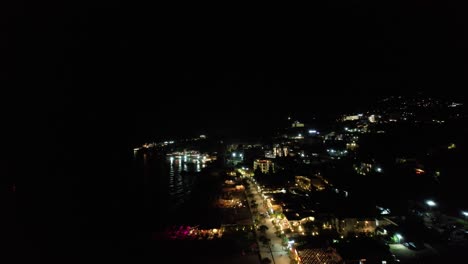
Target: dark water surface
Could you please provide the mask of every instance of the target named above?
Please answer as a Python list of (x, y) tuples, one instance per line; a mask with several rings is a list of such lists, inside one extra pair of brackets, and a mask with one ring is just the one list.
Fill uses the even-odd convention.
[(135, 178), (142, 178), (140, 189), (143, 193), (141, 200), (145, 214), (149, 220), (148, 227), (151, 231), (157, 231), (171, 225), (182, 224), (195, 225), (217, 223), (220, 219), (218, 210), (212, 207), (213, 198), (216, 197), (219, 177), (219, 173), (214, 172), (216, 165), (210, 164), (206, 164), (199, 160), (187, 158), (168, 157), (149, 153), (140, 153), (135, 158)]

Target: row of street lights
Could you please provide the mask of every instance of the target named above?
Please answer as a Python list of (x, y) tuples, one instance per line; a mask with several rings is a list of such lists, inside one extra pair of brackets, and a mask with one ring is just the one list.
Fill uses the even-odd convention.
[[(430, 209), (437, 206), (437, 203), (435, 201), (431, 200), (426, 200), (425, 202), (428, 206)], [(401, 234), (397, 233), (396, 232), (395, 236), (398, 240), (398, 243), (402, 243), (401, 242), (404, 238)], [(468, 218), (468, 211), (461, 211), (461, 214), (466, 218), (464, 219)]]
[[(438, 205), (432, 200), (426, 200), (425, 203), (429, 208), (430, 210), (433, 206), (434, 207)], [(396, 241), (400, 244), (403, 242), (401, 241), (405, 238), (399, 233), (397, 233), (393, 236), (399, 241)]]
[[(432, 208), (437, 206), (437, 203), (435, 201), (431, 200), (426, 200), (426, 206), (427, 204), (429, 208), (432, 209)], [(464, 217), (466, 221), (468, 218), (468, 211), (461, 211), (461, 213)]]

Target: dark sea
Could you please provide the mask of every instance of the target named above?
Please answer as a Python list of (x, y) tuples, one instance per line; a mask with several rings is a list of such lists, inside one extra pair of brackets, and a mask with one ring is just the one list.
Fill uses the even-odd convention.
[[(149, 152), (147, 153), (138, 153), (135, 157), (135, 177), (141, 177), (143, 185), (141, 189), (143, 191), (142, 202), (144, 205), (144, 209), (148, 211), (149, 217), (154, 222), (149, 224), (150, 228), (158, 229), (175, 223), (184, 222), (180, 218), (181, 214), (191, 214), (187, 211), (187, 207), (196, 210), (193, 207), (187, 206), (193, 197), (198, 188), (197, 182), (203, 169), (207, 166), (202, 161), (195, 159), (180, 157), (167, 157)], [(185, 210), (185, 212), (180, 211)]]

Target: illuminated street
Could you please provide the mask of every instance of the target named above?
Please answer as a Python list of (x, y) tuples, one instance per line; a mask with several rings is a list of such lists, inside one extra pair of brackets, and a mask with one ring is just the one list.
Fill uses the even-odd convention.
[[(269, 216), (261, 221), (261, 225), (264, 225), (268, 228), (265, 233), (257, 231), (257, 238), (263, 235), (271, 241), (266, 245), (259, 241), (261, 258), (270, 258), (273, 256), (275, 264), (283, 264), (290, 263), (290, 259), (288, 255), (288, 252), (282, 244), (282, 239), (278, 237), (275, 233), (275, 227), (270, 216)], [(251, 184), (248, 192), (254, 194), (254, 199), (258, 205), (257, 215), (265, 214), (269, 212), (265, 207), (264, 200), (258, 190), (258, 187), (254, 182), (250, 181)]]

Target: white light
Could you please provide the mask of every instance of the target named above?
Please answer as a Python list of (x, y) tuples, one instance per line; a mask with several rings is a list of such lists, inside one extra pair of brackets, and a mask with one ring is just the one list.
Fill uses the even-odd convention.
[(309, 130), (308, 132), (311, 134), (317, 133), (317, 131), (315, 130)]
[(241, 159), (243, 156), (243, 154), (240, 154)]
[(462, 211), (462, 214), (466, 217), (468, 217), (468, 212), (466, 211)]
[(436, 203), (432, 200), (427, 200), (426, 203), (428, 206), (432, 207), (436, 206)]
[(302, 134), (299, 133), (298, 136), (301, 137), (302, 137)]
[(384, 209), (381, 213), (382, 215), (386, 215), (390, 214), (390, 210), (388, 209)]
[(236, 153), (235, 152), (231, 154), (233, 155), (231, 156), (236, 157)]
[(396, 236), (400, 241), (403, 237), (402, 235), (397, 233)]
[(377, 172), (382, 172), (382, 168), (378, 167), (376, 168)]

